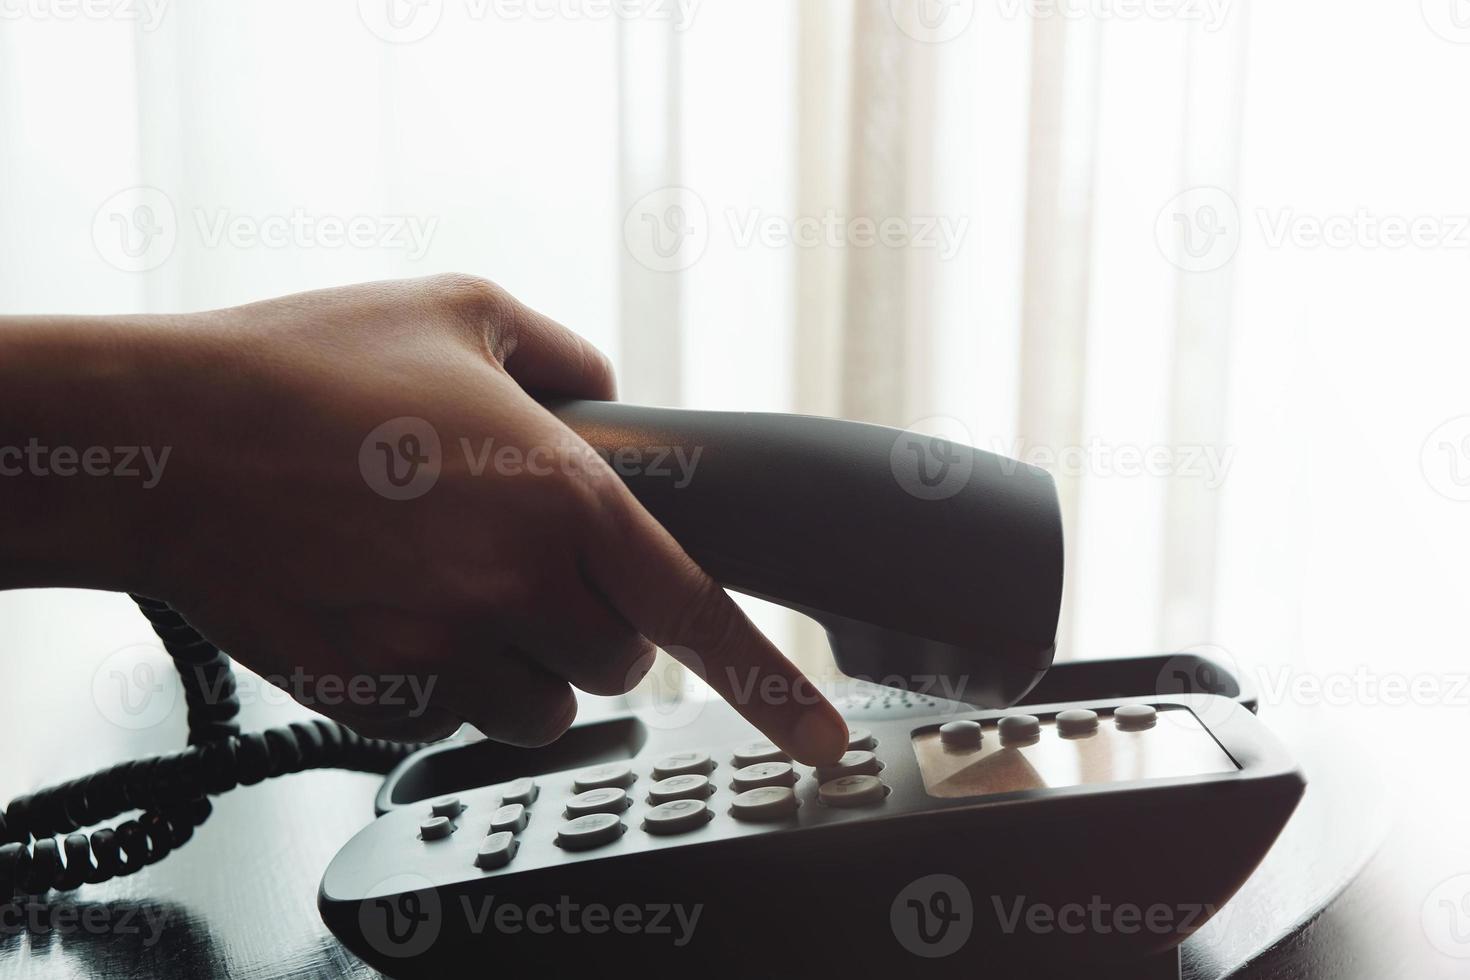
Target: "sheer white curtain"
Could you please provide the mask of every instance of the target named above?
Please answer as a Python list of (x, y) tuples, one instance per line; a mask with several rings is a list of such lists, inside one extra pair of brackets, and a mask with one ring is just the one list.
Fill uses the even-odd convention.
[[(1271, 233), (1365, 210), (1380, 218), (1463, 214), (1470, 133), (1453, 101), (1470, 76), (1462, 32), (1434, 6), (1185, 0), (1151, 5), (1025, 0), (705, 0), (701, 3), (447, 0), (116, 2), (97, 17), (10, 6), (0, 24), (0, 307), (8, 312), (179, 310), (364, 279), (460, 270), (489, 275), (613, 354), (629, 401), (827, 413), (903, 426), (925, 423), (1054, 468), (1065, 491), (1069, 557), (1062, 655), (1116, 654), (1213, 642), (1246, 659), (1383, 658), (1389, 645), (1429, 647), (1453, 621), (1436, 602), (1463, 592), (1466, 515), (1422, 451), (1439, 423), (1467, 414), (1463, 249), (1312, 245)], [(809, 665), (822, 665), (820, 638), (782, 611), (760, 608), (759, 621)], [(1470, 465), (1470, 446), (1448, 429), (1446, 464)]]

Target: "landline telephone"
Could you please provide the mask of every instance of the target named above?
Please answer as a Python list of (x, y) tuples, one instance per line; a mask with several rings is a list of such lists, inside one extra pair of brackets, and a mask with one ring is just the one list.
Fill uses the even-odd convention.
[[(1157, 659), (1051, 666), (1061, 594), (1062, 536), (1055, 485), (1043, 470), (944, 440), (872, 425), (801, 416), (657, 409), (598, 402), (563, 402), (549, 407), (610, 460), (623, 448), (699, 451), (697, 469), (677, 483), (651, 470), (620, 472), (636, 496), (722, 585), (800, 610), (826, 627), (838, 668), (864, 683), (838, 705), (850, 724), (850, 751), (833, 767), (799, 767), (719, 702), (684, 727), (653, 724), (637, 713), (577, 726), (554, 745), (532, 751), (485, 742), (411, 746), (365, 738), (323, 719), (242, 735), (229, 660), (163, 602), (135, 596), (178, 667), (189, 708), (189, 747), (168, 755), (130, 762), (13, 801), (0, 819), (0, 894), (37, 893), (133, 873), (184, 843), (210, 812), (209, 796), (276, 775), (325, 766), (386, 774), (374, 821), (344, 847), (324, 873), (318, 903), (327, 926), (355, 953), (392, 975), (431, 975), (472, 961), (606, 968), (612, 954), (700, 957), (717, 972), (781, 975), (800, 969), (955, 968), (1016, 962), (1124, 962), (1177, 976), (1175, 948), (1203, 918), (1154, 929), (1037, 930), (1027, 908), (1218, 908), (1250, 874), (1294, 808), (1305, 783), (1287, 755), (1254, 717), (1248, 691), (1197, 657), (1168, 660), (1219, 682), (1174, 695), (1159, 694)], [(698, 908), (698, 921), (676, 946), (655, 929), (506, 930), (486, 900), (514, 910)], [(80, 831), (137, 809), (143, 814), (112, 829)], [(930, 696), (938, 677), (959, 700)]]

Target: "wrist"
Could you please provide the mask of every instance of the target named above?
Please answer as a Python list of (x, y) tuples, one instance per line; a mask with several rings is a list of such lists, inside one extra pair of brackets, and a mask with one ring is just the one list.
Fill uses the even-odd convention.
[(116, 317), (0, 317), (0, 385), (6, 393), (6, 413), (0, 421), (0, 587), (67, 586), (150, 592), (162, 588), (160, 555), (169, 545), (160, 516), (174, 454), (165, 399), (168, 375), (176, 367), (189, 333), (176, 318)]

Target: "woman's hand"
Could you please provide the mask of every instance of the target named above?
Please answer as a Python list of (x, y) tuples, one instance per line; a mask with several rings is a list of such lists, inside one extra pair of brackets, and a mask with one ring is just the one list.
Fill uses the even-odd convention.
[(844, 721), (625, 489), (611, 469), (531, 395), (612, 399), (615, 387), (607, 360), (586, 342), (479, 278), (439, 277), (313, 292), (206, 314), (151, 318), (17, 320), (0, 325), (0, 343), (36, 372), (70, 371), (92, 387), (86, 404), (48, 415), (44, 403), (58, 394), (42, 377), (21, 385), (28, 409), (0, 432), (0, 444), (38, 428), (56, 443), (145, 446), (166, 459), (153, 488), (124, 480), (23, 477), (5, 505), (47, 509), (59, 524), (88, 530), (95, 556), (58, 558), (36, 541), (19, 541), (6, 585), (60, 584), (132, 589), (168, 600), (210, 639), (260, 674), (295, 678), (288, 691), (366, 734), (416, 739), (444, 736), (464, 719), (498, 740), (537, 746), (561, 735), (576, 714), (572, 686), (597, 694), (625, 693), (650, 669), (656, 644), (697, 665), (719, 692), (776, 743), (807, 764), (832, 761), (846, 748)]

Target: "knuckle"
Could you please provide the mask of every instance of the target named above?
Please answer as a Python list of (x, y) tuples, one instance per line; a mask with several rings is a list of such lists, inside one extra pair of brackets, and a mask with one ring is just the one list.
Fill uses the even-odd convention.
[(670, 642), (678, 642), (718, 659), (721, 653), (728, 649), (739, 633), (741, 614), (719, 584), (699, 570), (695, 569), (698, 580), (689, 601), (675, 610), (668, 630)]
[(610, 395), (616, 391), (615, 371), (611, 359), (591, 342), (575, 334), (581, 362), (581, 376), (587, 379), (596, 388)]
[(577, 461), (570, 468), (565, 487), (572, 498), (572, 505), (608, 519), (616, 519), (617, 515), (615, 505), (621, 501), (624, 488), (620, 479), (602, 457), (589, 446), (584, 444), (573, 448), (571, 457)]
[(653, 648), (638, 635), (630, 635), (618, 642), (590, 668), (582, 686), (589, 693), (601, 696), (614, 696), (624, 694), (634, 689), (646, 674), (652, 662)]
[(514, 321), (513, 312), (517, 303), (504, 288), (486, 278), (460, 273), (437, 275), (430, 280), (430, 287), (437, 300), (480, 341), (489, 345), (492, 350), (498, 353), (503, 343), (502, 338)]
[(536, 709), (514, 735), (516, 743), (528, 747), (540, 747), (555, 741), (570, 727), (576, 716), (577, 710), (576, 698), (570, 687), (564, 684), (536, 702)]

